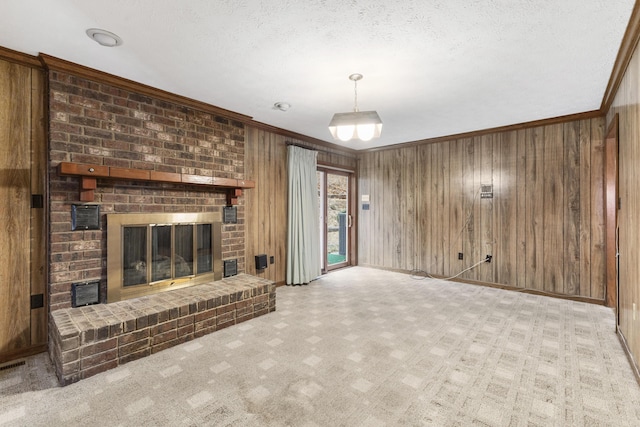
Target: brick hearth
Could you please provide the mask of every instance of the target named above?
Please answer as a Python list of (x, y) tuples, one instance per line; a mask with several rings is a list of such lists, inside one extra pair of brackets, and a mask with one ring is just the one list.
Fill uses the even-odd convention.
[(50, 341), (50, 352), (60, 384), (66, 385), (162, 350), (275, 310), (276, 306), (276, 288), (274, 282), (244, 274), (210, 283), (113, 303), (57, 310), (51, 314)]

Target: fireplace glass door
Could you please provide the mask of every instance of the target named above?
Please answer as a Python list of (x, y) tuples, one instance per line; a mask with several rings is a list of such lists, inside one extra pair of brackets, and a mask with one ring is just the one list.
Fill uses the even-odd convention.
[[(123, 286), (133, 286), (175, 278), (193, 276), (194, 264), (197, 264), (197, 274), (212, 272), (212, 253), (211, 224), (182, 224), (178, 225), (151, 225), (151, 256), (147, 257), (147, 227), (137, 226), (128, 226), (123, 228)], [(195, 240), (197, 244), (198, 259), (194, 261), (194, 233), (197, 229)], [(146, 259), (150, 259), (150, 271), (151, 281), (148, 280), (148, 263)]]
[(124, 243), (123, 250), (123, 286), (127, 287), (148, 283), (146, 260), (147, 227), (137, 226), (123, 227), (123, 239)]
[[(169, 222), (145, 224), (136, 223), (122, 224), (109, 229), (108, 242), (108, 301), (112, 300), (111, 295), (118, 295), (117, 301), (122, 298), (123, 293), (135, 296), (151, 293), (147, 288), (178, 287), (200, 283), (204, 280), (215, 280), (214, 273), (221, 276), (221, 272), (214, 271), (216, 263), (221, 263), (220, 234), (222, 225), (217, 222), (184, 222), (185, 214), (180, 214), (179, 222), (173, 223)], [(114, 233), (121, 232), (121, 241), (109, 243)], [(120, 247), (120, 256), (111, 252)], [(115, 216), (119, 221), (124, 215)], [(118, 291), (114, 285), (119, 282)], [(109, 215), (108, 222), (113, 221)]]

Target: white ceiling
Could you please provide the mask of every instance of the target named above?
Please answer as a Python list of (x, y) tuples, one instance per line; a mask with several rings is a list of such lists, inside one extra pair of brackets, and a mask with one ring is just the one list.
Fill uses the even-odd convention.
[[(365, 75), (358, 85), (358, 102), (361, 110), (377, 110), (384, 123), (381, 138), (367, 142), (338, 143), (356, 150), (508, 125), (599, 109), (621, 41), (634, 5), (634, 0), (150, 0), (4, 0), (0, 12), (0, 46), (35, 55), (43, 53), (106, 72), (253, 117), (257, 121), (334, 143), (327, 128), (333, 113), (353, 110), (353, 84), (347, 77), (354, 72)], [(116, 33), (125, 41), (123, 45), (112, 49), (100, 46), (86, 36), (85, 30), (96, 27)], [(293, 105), (286, 113), (272, 107), (279, 100)]]

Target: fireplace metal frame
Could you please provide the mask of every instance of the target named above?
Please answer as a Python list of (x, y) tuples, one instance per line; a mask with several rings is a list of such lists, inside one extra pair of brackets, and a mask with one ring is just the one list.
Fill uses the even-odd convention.
[[(222, 227), (222, 214), (213, 212), (205, 212), (201, 213), (153, 213), (107, 214), (107, 302), (109, 303), (209, 282), (221, 279), (223, 274), (221, 235)], [(128, 287), (123, 287), (123, 227), (128, 226), (177, 225), (182, 224), (212, 224), (213, 272), (203, 274), (171, 279)]]

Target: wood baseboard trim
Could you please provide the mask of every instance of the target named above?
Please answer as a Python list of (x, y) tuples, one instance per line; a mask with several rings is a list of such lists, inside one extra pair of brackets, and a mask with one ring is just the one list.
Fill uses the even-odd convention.
[[(532, 289), (521, 288), (507, 285), (457, 278), (448, 280), (455, 282), (488, 287), (506, 290), (542, 296), (546, 296), (561, 299), (598, 305), (605, 305), (605, 300), (591, 298), (579, 296), (553, 293)], [(416, 270), (411, 271), (400, 269), (386, 268), (363, 264), (359, 266), (406, 274), (413, 274)], [(445, 276), (431, 274), (431, 276), (436, 279), (444, 279)]]
[(47, 351), (48, 347), (46, 343), (45, 344), (41, 344), (31, 347), (24, 349), (9, 352), (0, 354), (0, 364), (13, 361), (18, 359), (30, 356)]
[(634, 358), (627, 343), (626, 339), (618, 327), (616, 327), (616, 333), (626, 355), (637, 382), (640, 386), (640, 368)]

